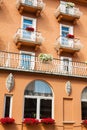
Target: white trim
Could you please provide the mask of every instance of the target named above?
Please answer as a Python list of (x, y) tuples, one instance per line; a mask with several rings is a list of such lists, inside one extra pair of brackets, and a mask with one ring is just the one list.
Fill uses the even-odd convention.
[[(53, 97), (49, 97), (39, 96), (32, 96), (34, 95), (30, 96), (31, 95), (27, 96), (29, 95), (24, 95), (24, 105), (25, 103), (25, 98), (37, 99), (35, 100), (37, 100), (36, 111), (36, 118), (39, 119), (40, 119), (40, 100), (43, 99), (51, 100), (52, 102), (51, 115), (53, 119), (54, 117), (54, 98)], [(23, 113), (23, 119), (24, 117), (24, 111)]]
[(23, 28), (23, 20), (25, 19), (30, 20), (34, 21), (33, 20), (37, 21), (37, 19), (29, 17), (23, 16), (22, 15), (21, 22), (21, 28)]
[[(60, 67), (61, 71), (63, 71), (63, 73), (68, 73), (66, 72), (71, 73), (72, 73), (72, 64), (71, 66), (72, 62), (71, 63), (72, 59), (72, 58), (62, 56), (60, 57), (61, 61), (61, 67), (60, 65), (61, 69)], [(64, 70), (63, 67), (64, 67), (63, 64), (63, 59), (68, 59), (69, 61), (69, 66), (68, 67), (69, 71)]]
[(73, 34), (73, 30), (74, 30), (73, 26), (66, 25), (64, 24), (60, 24), (60, 37), (62, 34), (61, 35), (62, 30), (62, 26), (70, 28), (69, 29), (69, 33), (72, 34)]
[(9, 115), (10, 119), (12, 116), (12, 106), (13, 96), (11, 95), (5, 95), (4, 104), (4, 118), (5, 116), (6, 103), (6, 97), (10, 97), (10, 106)]

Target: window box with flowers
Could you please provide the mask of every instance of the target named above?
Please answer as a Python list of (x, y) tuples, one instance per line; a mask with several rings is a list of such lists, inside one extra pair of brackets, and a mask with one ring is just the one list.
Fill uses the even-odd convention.
[(23, 123), (27, 125), (35, 125), (39, 124), (39, 120), (34, 118), (24, 118)]
[(51, 124), (55, 124), (55, 120), (51, 118), (45, 118), (41, 119), (41, 121), (42, 124), (48, 124), (46, 125)]
[(81, 124), (85, 127), (87, 128), (87, 120), (83, 120), (83, 122)]
[(34, 28), (32, 27), (26, 27), (26, 30), (29, 31), (34, 32)]
[(4, 117), (6, 118), (0, 118), (1, 125), (2, 124), (12, 124), (16, 121), (14, 119), (9, 117)]
[(74, 39), (74, 35), (70, 34), (66, 34), (68, 35), (65, 37), (69, 38)]
[(53, 56), (50, 54), (48, 54), (40, 53), (38, 57), (40, 61), (47, 63), (48, 62), (53, 60)]

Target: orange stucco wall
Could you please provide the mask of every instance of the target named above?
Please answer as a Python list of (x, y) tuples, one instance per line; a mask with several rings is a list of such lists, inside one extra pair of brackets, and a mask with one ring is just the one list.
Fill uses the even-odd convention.
[[(4, 98), (5, 94), (12, 94), (13, 96), (12, 109), (12, 115), (15, 119), (16, 124), (15, 124), (11, 126), (5, 126), (3, 127), (0, 123), (0, 129), (3, 130), (22, 130), (35, 129), (40, 130), (38, 129), (45, 130), (69, 130), (73, 130), (71, 129), (78, 130), (76, 129), (81, 130), (81, 121), (82, 123), (81, 116), (81, 95), (82, 91), (87, 85), (87, 80), (80, 78), (73, 78), (60, 76), (56, 76), (43, 74), (38, 74), (22, 72), (0, 70), (0, 117), (3, 117), (4, 109)], [(43, 127), (42, 125), (30, 127), (23, 126), (21, 125), (23, 116), (24, 91), (26, 87), (31, 81), (35, 80), (38, 79), (43, 80), (50, 84), (52, 88), (54, 97), (54, 118), (56, 122), (55, 126), (47, 126)], [(40, 17), (37, 18), (37, 31), (40, 31), (45, 39), (41, 47), (36, 52), (34, 49), (25, 47), (21, 48), (21, 50), (26, 51), (31, 51), (36, 53), (37, 56), (41, 52), (45, 53), (49, 53), (53, 55), (53, 57), (58, 58), (60, 57), (54, 48), (54, 46), (56, 39), (60, 34), (60, 25), (54, 15), (54, 12), (56, 8), (59, 4), (59, 0), (43, 0), (46, 4), (46, 6)], [(1, 6), (0, 11), (0, 51), (19, 52), (19, 51), (14, 43), (13, 39), (15, 32), (16, 34), (17, 29), (21, 27), (21, 18), (23, 15), (29, 17), (36, 18), (36, 16), (32, 14), (26, 14), (21, 15), (16, 8), (16, 0), (4, 0)], [(82, 44), (83, 44), (83, 47), (80, 52), (77, 53), (73, 55), (68, 54), (64, 55), (67, 56), (71, 57), (75, 60), (80, 61), (87, 61), (87, 31), (86, 25), (87, 23), (87, 7), (77, 4), (76, 7), (80, 7), (79, 8), (83, 13), (83, 14), (74, 27), (74, 33), (76, 37), (80, 39)], [(6, 88), (6, 80), (7, 76), (11, 73), (12, 73), (14, 77), (15, 81), (15, 85), (12, 91), (8, 92)], [(68, 96), (65, 90), (65, 86), (67, 81), (71, 81), (72, 91), (70, 96)], [(67, 121), (68, 120), (75, 122), (76, 123), (63, 123), (63, 121)], [(63, 22), (63, 24), (73, 25), (71, 23)]]

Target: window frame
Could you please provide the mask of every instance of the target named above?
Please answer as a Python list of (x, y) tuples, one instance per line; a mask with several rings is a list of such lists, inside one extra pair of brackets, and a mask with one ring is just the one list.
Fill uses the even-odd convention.
[[(21, 38), (25, 40), (29, 40), (30, 41), (35, 42), (36, 38), (36, 27), (37, 19), (29, 17), (22, 16), (21, 21)], [(29, 32), (25, 30), (24, 26), (23, 28), (24, 22), (23, 23), (24, 19), (29, 20), (31, 20), (33, 24), (32, 25), (33, 29), (34, 27), (34, 31), (29, 31)], [(23, 38), (23, 34), (25, 34), (25, 33), (30, 36), (26, 37), (28, 38), (24, 37)]]
[(11, 95), (5, 95), (4, 100), (4, 112), (3, 117), (5, 117), (6, 104), (6, 97), (10, 97), (10, 101), (9, 112), (9, 116), (11, 119), (12, 115), (12, 108), (13, 96)]
[[(43, 99), (50, 99), (52, 102), (52, 106), (51, 117), (54, 118), (54, 112), (53, 114), (54, 108), (53, 106), (55, 105), (53, 105), (54, 103), (53, 97), (48, 97), (40, 96), (36, 96), (24, 95), (24, 105), (25, 103), (25, 98), (28, 98), (37, 99), (36, 112), (36, 119), (40, 119), (40, 100)], [(23, 119), (24, 117), (24, 111), (23, 113)], [(23, 110), (24, 110), (24, 109), (23, 108)]]
[[(65, 72), (63, 73), (68, 73), (66, 72), (71, 73), (72, 73), (72, 58), (68, 57), (61, 56), (60, 58), (61, 60), (61, 64), (60, 62), (61, 66), (60, 64), (61, 68), (61, 71)], [(69, 60), (69, 67), (68, 65), (69, 69), (68, 67), (69, 70), (68, 71), (64, 70), (64, 65), (63, 67), (64, 62), (63, 64), (64, 61), (62, 60), (67, 59)]]
[[(31, 68), (34, 69), (35, 65), (35, 60), (34, 56), (35, 58), (35, 53), (33, 52), (21, 51), (20, 52), (20, 56), (19, 60), (20, 58), (19, 62), (19, 66), (21, 66), (22, 53), (25, 54), (29, 54), (33, 56), (34, 60), (33, 64), (34, 63), (33, 65), (31, 63), (30, 65), (29, 68), (30, 70)], [(33, 68), (31, 67), (33, 66)]]

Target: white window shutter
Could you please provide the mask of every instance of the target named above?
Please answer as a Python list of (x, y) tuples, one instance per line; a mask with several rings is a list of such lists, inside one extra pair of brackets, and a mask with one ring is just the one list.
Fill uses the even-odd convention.
[(34, 28), (34, 32), (31, 33), (31, 37), (32, 41), (35, 41), (36, 37), (36, 19), (33, 19), (33, 23), (32, 27)]
[(71, 75), (72, 71), (72, 58), (69, 58), (69, 72)]
[(64, 64), (63, 61), (64, 57), (61, 57), (60, 60), (61, 60), (60, 63), (60, 70), (62, 73), (64, 69), (64, 65), (63, 67)]
[(30, 69), (33, 70), (35, 66), (35, 54), (33, 53), (31, 53), (31, 62)]
[(73, 35), (73, 26), (70, 26), (69, 29), (69, 33)]
[(35, 31), (36, 31), (36, 19), (33, 19), (33, 25), (32, 25)]

